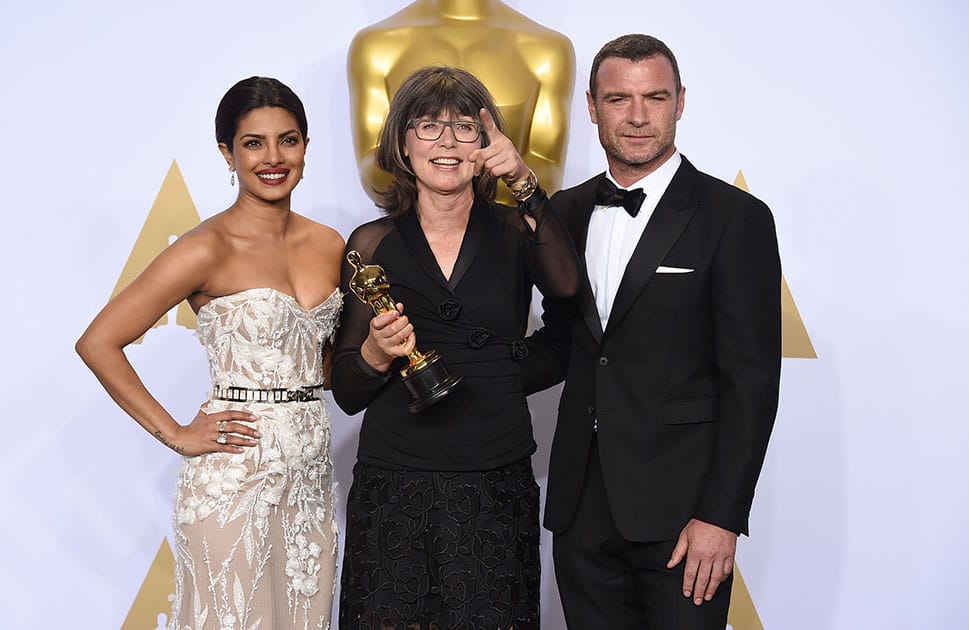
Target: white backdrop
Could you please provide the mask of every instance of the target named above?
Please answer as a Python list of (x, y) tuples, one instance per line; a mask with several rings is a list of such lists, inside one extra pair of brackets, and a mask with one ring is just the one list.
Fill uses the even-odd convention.
[[(678, 55), (688, 96), (677, 145), (698, 167), (731, 182), (742, 168), (751, 190), (774, 209), (786, 277), (819, 359), (784, 359), (780, 412), (739, 563), (764, 626), (769, 630), (967, 628), (969, 490), (969, 428), (962, 389), (969, 346), (966, 172), (969, 140), (969, 6), (955, 0), (783, 3), (749, 0), (732, 3), (541, 0), (508, 4), (573, 39), (577, 74), (565, 183), (577, 183), (605, 166), (582, 96), (592, 56), (603, 42), (627, 31), (649, 32), (665, 40)], [(377, 213), (358, 184), (351, 147), (345, 57), (353, 33), (407, 5), (409, 0), (334, 3), (299, 1), (53, 3), (0, 0), (0, 170), (8, 178), (0, 204), (4, 229), (0, 259), (6, 298), (0, 312), (4, 454), (0, 468), (0, 629), (119, 628), (170, 525), (171, 490), (178, 460), (115, 407), (73, 352), (73, 342), (111, 293), (173, 158), (203, 219), (228, 206), (234, 193), (213, 138), (214, 110), (221, 95), (235, 80), (255, 74), (274, 75), (295, 89), (307, 106), (311, 137), (306, 178), (295, 193), (294, 208), (347, 234)], [(190, 332), (169, 324), (128, 353), (151, 390), (186, 422), (204, 395), (208, 378), (201, 348)], [(340, 490), (348, 487), (359, 417), (347, 418), (331, 405)], [(533, 397), (540, 476), (545, 472), (557, 390)], [(548, 561), (544, 628), (563, 628)]]

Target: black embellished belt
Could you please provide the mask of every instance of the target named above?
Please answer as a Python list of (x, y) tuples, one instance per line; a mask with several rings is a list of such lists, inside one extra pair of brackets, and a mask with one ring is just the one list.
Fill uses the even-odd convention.
[(257, 389), (233, 386), (226, 386), (214, 385), (212, 391), (211, 399), (232, 402), (278, 403), (305, 402), (320, 400), (320, 392), (323, 387), (322, 383), (317, 385), (307, 386), (296, 389), (275, 388), (271, 389)]

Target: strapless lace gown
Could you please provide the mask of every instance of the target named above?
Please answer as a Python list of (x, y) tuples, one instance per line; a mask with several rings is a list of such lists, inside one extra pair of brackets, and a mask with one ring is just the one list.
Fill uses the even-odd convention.
[[(337, 530), (330, 450), (330, 426), (324, 400), (270, 404), (211, 401), (207, 411), (246, 408), (258, 416), (254, 426), (263, 434), (259, 444), (240, 454), (217, 453), (184, 458), (175, 492), (175, 600), (169, 628), (200, 630), (209, 628), (255, 630), (329, 628), (337, 551)], [(342, 305), (342, 294), (337, 288), (324, 302), (311, 309), (302, 308), (293, 297), (274, 289), (258, 288), (213, 299), (198, 311), (198, 334), (207, 352), (213, 384), (259, 389), (294, 389), (323, 382), (322, 357), (325, 342), (333, 337)]]

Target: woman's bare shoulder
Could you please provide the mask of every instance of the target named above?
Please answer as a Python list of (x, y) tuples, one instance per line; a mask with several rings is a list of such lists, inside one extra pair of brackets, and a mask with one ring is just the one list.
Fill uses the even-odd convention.
[(203, 220), (197, 225), (183, 234), (182, 239), (187, 237), (203, 241), (223, 238), (228, 229), (227, 212), (223, 210)]
[(180, 258), (187, 258), (204, 265), (215, 264), (224, 258), (230, 246), (224, 212), (221, 212), (206, 219), (177, 238), (169, 247), (171, 254), (176, 255)]

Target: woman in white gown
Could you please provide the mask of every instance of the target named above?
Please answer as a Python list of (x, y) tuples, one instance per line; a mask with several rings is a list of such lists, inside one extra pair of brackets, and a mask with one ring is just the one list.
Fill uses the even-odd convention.
[[(216, 139), (240, 192), (235, 202), (174, 242), (98, 314), (77, 343), (77, 351), (120, 407), (163, 444), (184, 456), (175, 493), (176, 598), (169, 627), (180, 629), (329, 628), (337, 546), (330, 452), (330, 426), (320, 389), (326, 387), (332, 337), (343, 302), (338, 286), (344, 241), (336, 231), (290, 211), (291, 193), (302, 177), (308, 137), (304, 106), (290, 89), (275, 79), (253, 76), (234, 85), (221, 100), (216, 117)], [(199, 336), (207, 351), (212, 379), (211, 396), (189, 424), (180, 424), (153, 398), (127, 360), (123, 350), (184, 298), (198, 314)]]

